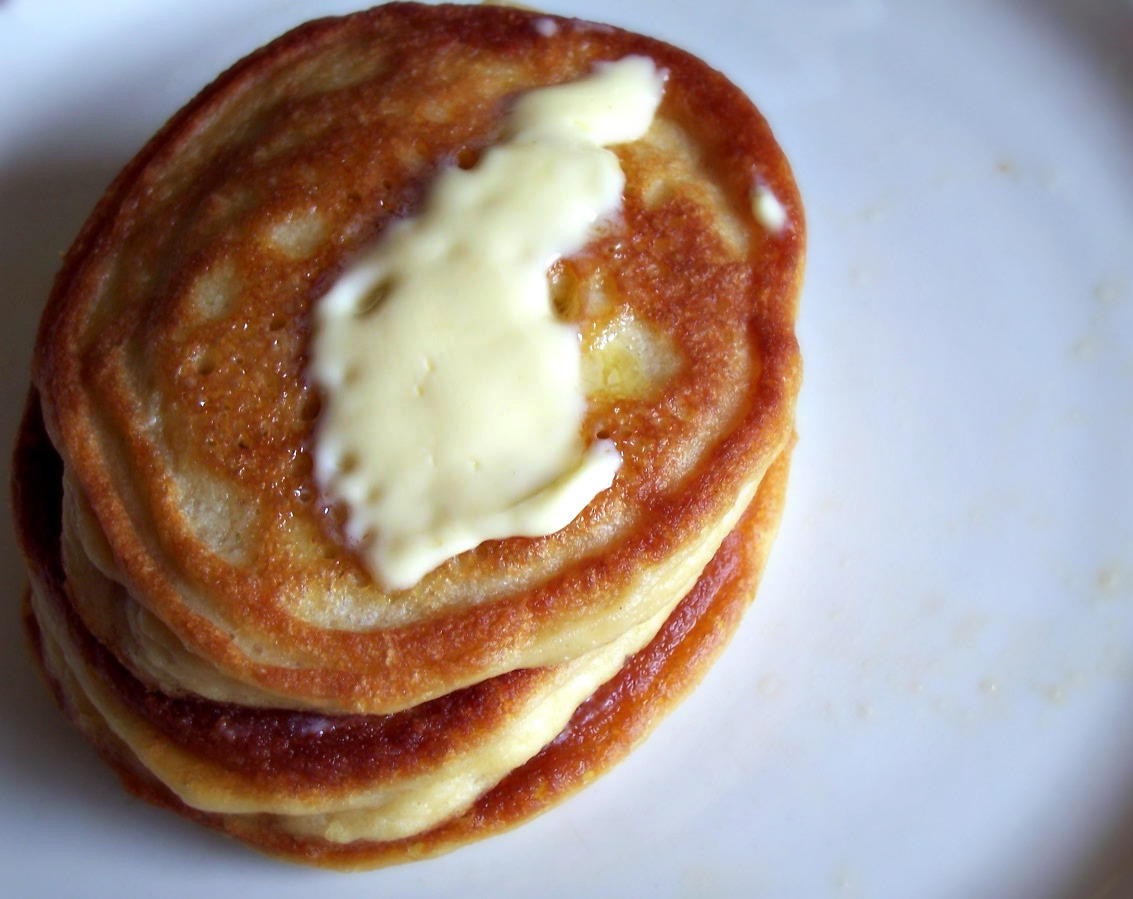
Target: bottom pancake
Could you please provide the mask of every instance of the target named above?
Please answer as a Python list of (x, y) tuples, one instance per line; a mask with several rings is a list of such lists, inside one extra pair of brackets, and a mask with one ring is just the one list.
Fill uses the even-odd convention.
[[(194, 697), (168, 697), (138, 681), (89, 632), (71, 606), (60, 554), (61, 465), (45, 435), (33, 400), (21, 434), (14, 475), (17, 519), (34, 584), (24, 612), (31, 644), (61, 707), (108, 759), (131, 792), (233, 836), (271, 855), (332, 868), (358, 869), (402, 862), (437, 854), (515, 826), (558, 803), (611, 767), (637, 745), (701, 678), (733, 632), (755, 591), (782, 510), (789, 450), (771, 467), (741, 522), (649, 644), (632, 655), (576, 709), (560, 735), (440, 823), (396, 839), (333, 840), (291, 827), (287, 815), (205, 811), (189, 804), (151, 771), (134, 749), (194, 760), (193, 775), (221, 772), (227, 789), (250, 791), (359, 790), (373, 780), (398, 784), (427, 764), (430, 743), (457, 746), (464, 737), (508, 718), (510, 707), (553, 675), (554, 668), (515, 672), (392, 716), (343, 716), (231, 706)], [(104, 712), (112, 707), (117, 717), (112, 727)]]

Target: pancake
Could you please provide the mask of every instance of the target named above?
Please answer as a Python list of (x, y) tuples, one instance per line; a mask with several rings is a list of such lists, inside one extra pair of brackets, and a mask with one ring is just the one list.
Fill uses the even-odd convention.
[(578, 707), (555, 739), (479, 794), (457, 814), (398, 839), (327, 839), (326, 820), (257, 812), (217, 814), (187, 803), (171, 784), (157, 777), (139, 755), (174, 755), (181, 766), (176, 782), (201, 781), (196, 787), (223, 791), (240, 782), (236, 795), (358, 792), (398, 783), (407, 756), (413, 771), (430, 755), (443, 775), (471, 726), (479, 736), (508, 715), (508, 703), (537, 687), (549, 672), (522, 670), (410, 710), (386, 716), (334, 716), (237, 706), (161, 694), (138, 682), (85, 628), (70, 607), (58, 539), (61, 465), (43, 430), (36, 402), (27, 411), (15, 460), (17, 522), (33, 575), (23, 609), (30, 645), (61, 707), (100, 751), (133, 793), (281, 858), (347, 871), (426, 858), (513, 827), (555, 806), (625, 757), (696, 684), (729, 640), (754, 595), (776, 531), (784, 502), (790, 447), (773, 463), (755, 498), (690, 591), (652, 639)]
[[(581, 786), (629, 750), (700, 676), (750, 600), (779, 516), (801, 367), (793, 330), (806, 241), (802, 207), (788, 164), (756, 107), (723, 76), (676, 47), (617, 29), (505, 7), (393, 4), (300, 27), (236, 64), (177, 114), (114, 180), (66, 256), (42, 319), (33, 364), (32, 391), (13, 476), (19, 531), (33, 582), (26, 607), (31, 642), (61, 704), (138, 793), (283, 857), (349, 868), (432, 854), (517, 823)], [(556, 320), (578, 337), (582, 445), (616, 448), (617, 473), (566, 526), (546, 534), (494, 537), (455, 553), (410, 583), (390, 586), (351, 527), (356, 512), (321, 479), (333, 391), (311, 373), (319, 308), (375, 245), (417, 217), (444, 172), (476, 170), (509, 135), (509, 111), (545, 86), (579, 82), (626, 58), (646, 58), (665, 79), (659, 106), (643, 136), (611, 146), (625, 181), (618, 212), (593, 229), (584, 247), (554, 261), (546, 277)]]

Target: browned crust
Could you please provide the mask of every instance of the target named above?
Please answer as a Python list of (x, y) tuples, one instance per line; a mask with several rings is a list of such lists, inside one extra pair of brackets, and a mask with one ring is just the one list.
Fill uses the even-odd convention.
[[(24, 616), (30, 644), (60, 705), (118, 772), (126, 787), (143, 799), (175, 811), (279, 858), (346, 870), (394, 864), (432, 856), (513, 827), (556, 805), (617, 763), (697, 684), (734, 632), (757, 587), (782, 511), (790, 453), (788, 449), (776, 460), (736, 530), (730, 534), (690, 594), (680, 604), (651, 643), (628, 660), (620, 672), (579, 708), (559, 737), (479, 799), (465, 813), (416, 837), (377, 843), (362, 841), (344, 845), (289, 835), (275, 827), (270, 816), (209, 814), (189, 807), (152, 776), (92, 710), (84, 708), (45, 667), (38, 625), (25, 602)], [(18, 472), (25, 487), (17, 496), (17, 511), (25, 547), (52, 589), (52, 601), (65, 603), (60, 580), (49, 571), (59, 565), (51, 550), (51, 471), (57, 470), (51, 449), (36, 432), (34, 407), (21, 432)], [(170, 720), (164, 712), (150, 719), (181, 745), (208, 754), (207, 721), (201, 721), (201, 708), (216, 704), (200, 703), (195, 716), (192, 707), (180, 707), (189, 727), (170, 735)], [(128, 694), (136, 689), (104, 659), (97, 664), (101, 675), (143, 715), (147, 706)], [(302, 780), (327, 776), (327, 770), (303, 768), (304, 747), (282, 747), (295, 767), (273, 773)], [(339, 764), (347, 766), (390, 746), (379, 737), (374, 743), (361, 737), (347, 754), (336, 749)], [(460, 707), (468, 698), (458, 693), (438, 720), (436, 733), (451, 734), (462, 727)], [(248, 740), (245, 751), (271, 744), (262, 732)], [(73, 633), (85, 642), (88, 655), (97, 655), (71, 615)], [(226, 760), (255, 780), (236, 753), (229, 753)], [(277, 715), (273, 711), (246, 710), (250, 720)], [(306, 760), (320, 759), (320, 747), (306, 747)], [(303, 722), (307, 713), (286, 712), (293, 722)], [(385, 717), (413, 721), (409, 712)], [(479, 689), (492, 691), (491, 682)]]
[[(756, 109), (723, 76), (674, 47), (614, 29), (580, 31), (560, 19), (562, 42), (538, 64), (545, 79), (583, 70), (595, 59), (645, 52), (670, 71), (665, 113), (695, 128), (715, 172), (741, 196), (754, 178), (772, 189), (790, 213), (790, 229), (779, 239), (753, 242), (751, 285), (720, 314), (738, 313), (747, 324), (760, 369), (742, 417), (678, 491), (661, 496), (650, 492), (648, 470), (620, 476), (609, 496), (578, 519), (580, 529), (619, 503), (633, 505), (641, 522), (608, 553), (578, 561), (546, 583), (496, 600), (402, 627), (373, 632), (329, 632), (291, 617), (278, 604), (280, 566), (258, 561), (250, 571), (222, 565), (170, 530), (130, 516), (120, 494), (124, 480), (114, 475), (102, 422), (113, 421), (140, 490), (150, 492), (142, 508), (159, 509), (168, 501), (166, 476), (130, 425), (140, 410), (114, 403), (114, 371), (102, 363), (111, 356), (83, 344), (89, 310), (86, 303), (136, 206), (145, 199), (150, 171), (184, 147), (216, 115), (285, 62), (307, 57), (337, 43), (409, 35), (404, 58), (421, 49), (467, 39), (516, 60), (530, 48), (531, 14), (506, 8), (392, 4), (350, 17), (313, 22), (298, 29), (234, 66), (169, 122), (110, 186), (65, 259), (41, 326), (35, 358), (35, 382), (42, 395), (48, 428), (105, 531), (131, 594), (156, 612), (188, 645), (234, 675), (284, 694), (325, 698), (347, 707), (402, 708), (480, 678), (485, 669), (506, 670), (508, 657), (572, 626), (578, 616), (600, 614), (642, 565), (665, 557), (727, 509), (740, 485), (772, 462), (789, 437), (800, 370), (793, 323), (803, 257), (804, 226), (798, 194), (785, 159)], [(231, 597), (225, 608), (234, 625), (290, 652), (303, 670), (255, 662), (237, 650), (227, 633), (186, 608), (174, 579), (154, 560), (153, 541), (183, 561), (185, 575)], [(443, 590), (446, 579), (459, 580), (470, 565), (519, 565), (526, 554), (543, 552), (558, 537), (494, 542), (447, 564), (423, 589)], [(664, 429), (664, 417), (643, 415), (625, 425), (613, 408), (609, 427), (618, 436)], [(641, 240), (661, 240), (678, 221), (652, 222), (642, 215), (633, 222)], [(307, 285), (307, 304), (343, 262), (341, 247), (322, 261), (323, 273)], [(406, 181), (388, 199), (389, 215), (411, 203), (418, 184)], [(282, 521), (297, 511), (282, 499), (263, 513)], [(276, 488), (292, 484), (277, 472), (258, 473)], [(340, 550), (335, 565), (357, 568), (356, 560)], [(85, 393), (92, 380), (106, 388), (95, 399)], [(306, 438), (302, 433), (289, 436), (297, 453)], [(647, 275), (627, 272), (630, 288)], [(677, 333), (676, 338), (694, 343), (701, 335)], [(630, 196), (625, 215), (634, 220), (636, 211)], [(130, 314), (158, 317), (160, 308)], [(690, 329), (689, 322), (672, 322), (674, 329)], [(286, 389), (286, 378), (265, 386)], [(662, 284), (673, 271), (654, 274)]]

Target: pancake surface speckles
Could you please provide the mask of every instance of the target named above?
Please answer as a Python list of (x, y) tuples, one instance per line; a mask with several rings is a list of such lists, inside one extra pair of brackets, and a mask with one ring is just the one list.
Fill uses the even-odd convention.
[[(806, 238), (800, 201), (787, 163), (755, 107), (718, 73), (679, 49), (624, 31), (502, 7), (394, 5), (303, 26), (234, 66), (169, 122), (112, 184), (67, 256), (39, 330), (30, 409), (14, 473), (18, 520), (32, 578), (29, 618), (41, 659), (62, 703), (138, 792), (280, 855), (352, 867), (434, 852), (521, 821), (619, 758), (680, 694), (632, 674), (632, 660), (648, 653), (682, 691), (696, 679), (750, 597), (778, 517), (801, 368), (793, 328)], [(586, 406), (584, 441), (612, 441), (623, 460), (612, 485), (565, 528), (546, 537), (494, 539), (451, 558), (407, 590), (384, 590), (344, 535), (344, 510), (319, 494), (311, 464), (324, 400), (306, 374), (313, 309), (353, 259), (391, 225), (413, 214), (440, 170), (471, 165), (499, 140), (508, 109), (523, 92), (584, 77), (596, 63), (644, 55), (667, 74), (661, 107), (644, 138), (614, 147), (627, 181), (621, 210), (582, 251), (554, 263), (548, 277), (556, 314), (579, 329)], [(772, 230), (752, 212), (758, 190), (773, 196), (784, 215)], [(36, 495), (57, 495), (57, 520), (37, 519)], [(523, 799), (546, 781), (546, 800)], [(666, 638), (685, 619), (688, 637)], [(428, 805), (419, 822), (406, 809)]]

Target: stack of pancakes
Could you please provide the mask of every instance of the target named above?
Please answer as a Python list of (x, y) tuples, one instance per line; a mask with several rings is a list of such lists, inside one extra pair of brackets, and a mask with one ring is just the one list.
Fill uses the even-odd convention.
[[(788, 164), (753, 105), (721, 75), (677, 48), (615, 29), (503, 7), (396, 4), (300, 27), (234, 66), (170, 121), (113, 182), (67, 255), (40, 327), (31, 393), (14, 465), (15, 512), (32, 580), (25, 611), (34, 650), (61, 706), (112, 763), (130, 790), (279, 856), (342, 868), (365, 867), (429, 855), (517, 824), (578, 789), (633, 748), (702, 675), (750, 602), (780, 514), (801, 368), (793, 328), (804, 253), (803, 215)], [(548, 273), (556, 314), (579, 327), (588, 439), (613, 440), (623, 460), (615, 480), (568, 527), (548, 536), (492, 540), (448, 560), (407, 590), (386, 590), (344, 533), (345, 508), (321, 492), (313, 474), (322, 399), (306, 371), (313, 308), (343, 269), (392, 222), (411, 216), (438, 170), (471, 164), (498, 139), (506, 111), (520, 92), (585, 76), (600, 61), (647, 55), (667, 77), (662, 104), (645, 138), (615, 147), (627, 181), (621, 212), (581, 252), (556, 262)]]

